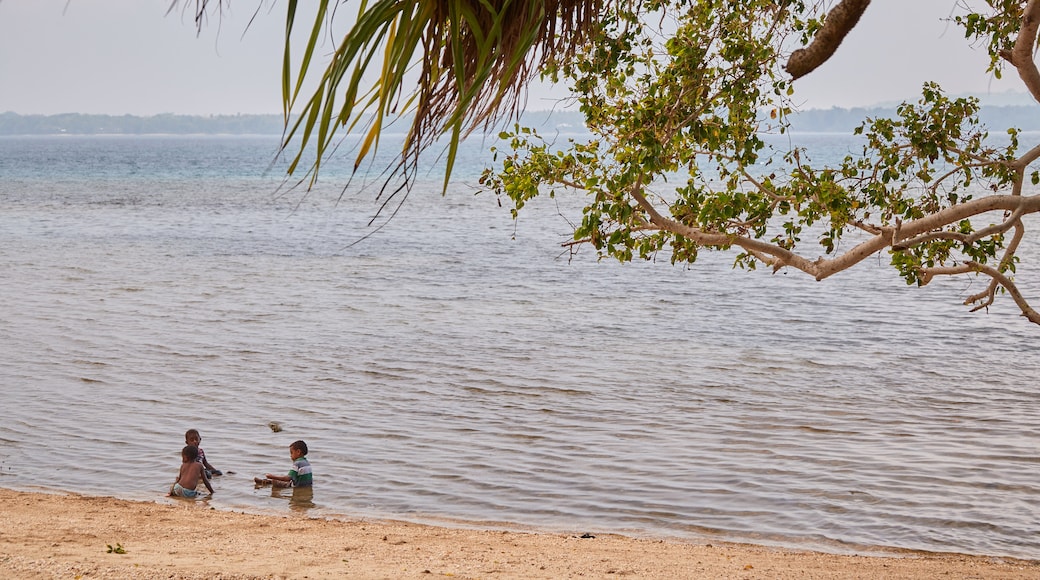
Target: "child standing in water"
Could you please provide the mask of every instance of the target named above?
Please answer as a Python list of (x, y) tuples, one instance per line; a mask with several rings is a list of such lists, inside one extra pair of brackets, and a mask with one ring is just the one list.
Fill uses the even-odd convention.
[(193, 445), (187, 445), (182, 450), (182, 462), (177, 479), (170, 489), (169, 495), (177, 497), (194, 498), (200, 495), (196, 489), (200, 478), (212, 496), (213, 490), (202, 464), (198, 459), (198, 448)]
[(309, 449), (304, 441), (299, 440), (292, 443), (289, 448), (290, 454), (294, 464), (287, 475), (265, 474), (264, 478), (257, 477), (253, 479), (257, 485), (272, 485), (276, 487), (312, 487), (312, 470), (309, 462), (306, 457)]
[(201, 441), (201, 437), (197, 429), (189, 429), (185, 434), (185, 444), (195, 446), (198, 450), (198, 457), (197, 461), (200, 462), (206, 471), (206, 475), (210, 477), (223, 475), (223, 473), (208, 463), (204, 452), (200, 446)]

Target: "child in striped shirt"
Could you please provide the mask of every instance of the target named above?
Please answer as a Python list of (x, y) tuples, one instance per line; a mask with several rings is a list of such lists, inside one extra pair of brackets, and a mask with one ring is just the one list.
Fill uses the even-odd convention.
[(276, 487), (312, 487), (312, 468), (306, 457), (308, 450), (307, 444), (302, 439), (292, 443), (289, 448), (293, 464), (287, 476), (266, 473), (264, 478), (253, 478), (257, 486), (272, 485)]

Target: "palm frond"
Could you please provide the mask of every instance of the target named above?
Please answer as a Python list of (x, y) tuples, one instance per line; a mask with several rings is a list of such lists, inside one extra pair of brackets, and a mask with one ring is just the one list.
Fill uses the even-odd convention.
[[(292, 24), (300, 7), (294, 1), (289, 4), (283, 89), (284, 111), (299, 115), (286, 132), (283, 148), (299, 148), (290, 166), (292, 171), (299, 171), (306, 156), (310, 160), (306, 170), (312, 185), (338, 131), (362, 125), (366, 134), (354, 168), (378, 146), (378, 136), (388, 119), (413, 116), (401, 154), (401, 168), (406, 179), (420, 153), (444, 135), (448, 135), (446, 188), (460, 140), (473, 131), (493, 124), (504, 115), (516, 113), (526, 84), (543, 65), (570, 51), (586, 40), (602, 9), (602, 0), (381, 0), (362, 4), (356, 22), (337, 47), (317, 82), (318, 88), (306, 102), (297, 101), (314, 56), (314, 47), (330, 8), (327, 1), (318, 2), (309, 39), (293, 84), (289, 47)], [(379, 76), (366, 87), (364, 72), (378, 70)], [(418, 81), (412, 88), (408, 75), (418, 70)]]
[[(408, 179), (415, 169), (419, 154), (443, 136), (448, 135), (446, 189), (460, 141), (476, 129), (489, 127), (504, 116), (518, 113), (526, 85), (542, 67), (569, 53), (588, 39), (594, 25), (601, 20), (604, 0), (360, 0), (356, 22), (335, 49), (319, 78), (313, 75), (320, 38), (336, 14), (337, 2), (287, 0), (281, 91), (286, 128), (281, 149), (296, 148), (287, 172), (305, 171), (304, 181), (315, 183), (325, 156), (334, 150), (334, 141), (341, 132), (363, 128), (364, 135), (354, 168), (378, 148), (380, 132), (388, 122), (411, 116), (411, 124), (396, 170), (390, 173)], [(168, 13), (178, 7), (195, 12), (195, 22), (200, 31), (212, 11), (222, 12), (231, 0), (171, 0)], [(313, 13), (302, 55), (293, 55), (290, 50), (304, 9)], [(310, 78), (317, 86), (307, 99), (301, 95)], [(379, 72), (375, 81), (365, 81), (368, 72)]]

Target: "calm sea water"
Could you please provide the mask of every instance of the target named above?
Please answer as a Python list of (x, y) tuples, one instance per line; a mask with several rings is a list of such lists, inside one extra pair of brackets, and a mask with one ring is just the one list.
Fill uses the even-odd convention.
[[(583, 253), (570, 260), (560, 249), (579, 199), (543, 200), (514, 223), (492, 194), (474, 195), (478, 171), (488, 157), (479, 141), (466, 144), (459, 179), (442, 198), (437, 167), (422, 178), (395, 218), (376, 232), (366, 225), (378, 205), (375, 188), (357, 177), (344, 189), (351, 159), (333, 168), (314, 192), (279, 190), (281, 164), (270, 166), (277, 140), (271, 137), (0, 137), (0, 485), (160, 501), (177, 471), (184, 430), (198, 427), (210, 463), (230, 473), (216, 480), (212, 507), (267, 512), (297, 510), (318, 517), (393, 518), (439, 523), (745, 541), (843, 552), (885, 547), (1040, 558), (1040, 353), (1035, 346), (1040, 330), (1021, 319), (1006, 298), (987, 313), (970, 314), (958, 302), (982, 286), (961, 280), (910, 289), (877, 259), (820, 284), (801, 274), (732, 271), (729, 256), (707, 256), (692, 269), (657, 263), (618, 264)], [(288, 443), (306, 439), (317, 482), (311, 499), (253, 489), (252, 476), (289, 469)], [(804, 136), (809, 149), (828, 155), (851, 147), (843, 137)], [(1028, 258), (1018, 277), (1037, 299), (1040, 288)]]

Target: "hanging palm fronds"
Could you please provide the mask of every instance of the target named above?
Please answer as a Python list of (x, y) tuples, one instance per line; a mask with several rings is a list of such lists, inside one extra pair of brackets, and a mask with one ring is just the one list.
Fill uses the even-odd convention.
[[(445, 186), (450, 175), (459, 141), (469, 133), (516, 111), (526, 85), (543, 65), (569, 53), (587, 39), (593, 25), (600, 20), (604, 0), (364, 0), (360, 0), (357, 19), (329, 59), (312, 95), (301, 102), (301, 90), (314, 81), (307, 75), (315, 65), (317, 47), (340, 3), (327, 0), (301, 3), (289, 0), (287, 7), (282, 92), (286, 131), (282, 148), (299, 148), (290, 165), (290, 174), (304, 169), (312, 185), (340, 130), (364, 130), (355, 167), (378, 146), (380, 132), (391, 119), (413, 117), (398, 168), (407, 178), (420, 152), (446, 133), (449, 137)], [(306, 10), (313, 10), (313, 21), (302, 55), (290, 54), (297, 18)], [(214, 3), (223, 8), (231, 0), (194, 0), (196, 24), (203, 27), (208, 9)], [(379, 72), (375, 81), (366, 81), (366, 73)], [(183, 1), (172, 0), (170, 11)]]
[[(336, 49), (319, 82), (319, 89), (297, 109), (299, 94), (330, 8), (328, 0), (319, 3), (300, 69), (293, 84), (289, 44), (298, 7), (295, 1), (289, 2), (283, 82), (283, 100), (288, 124), (290, 113), (299, 112), (299, 118), (289, 127), (283, 147), (297, 136), (301, 141), (290, 171), (296, 171), (312, 139), (317, 152), (308, 171), (312, 184), (326, 154), (338, 129), (364, 128), (364, 136), (355, 166), (378, 146), (379, 134), (388, 119), (414, 114), (399, 166), (408, 176), (420, 152), (444, 134), (450, 135), (446, 158), (450, 175), (459, 141), (469, 132), (492, 123), (503, 114), (515, 112), (524, 87), (540, 65), (570, 51), (586, 38), (591, 26), (600, 16), (601, 0), (378, 0), (361, 4), (356, 23)], [(416, 88), (406, 87), (408, 73), (417, 66), (421, 67)], [(378, 69), (380, 77), (366, 86), (364, 73)]]

